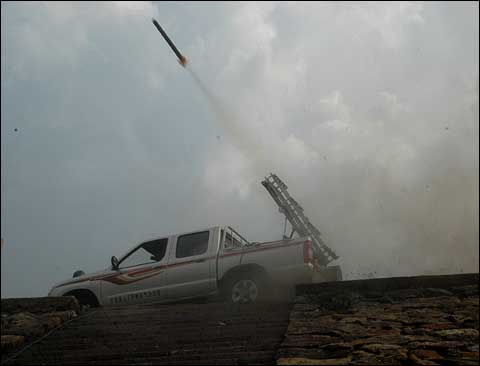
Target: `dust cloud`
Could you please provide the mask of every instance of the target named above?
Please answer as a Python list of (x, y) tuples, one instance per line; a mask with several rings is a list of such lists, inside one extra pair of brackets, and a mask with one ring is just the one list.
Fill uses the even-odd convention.
[[(431, 135), (438, 137), (428, 145), (418, 137), (415, 152), (403, 151), (395, 152), (394, 147), (402, 131), (395, 131), (395, 126), (386, 126), (382, 129), (368, 121), (351, 122), (355, 133), (338, 137), (340, 145), (359, 147), (355, 155), (348, 155), (340, 149), (334, 150), (322, 149), (313, 142), (309, 145), (317, 155), (325, 157), (314, 169), (282, 171), (278, 172), (293, 189), (293, 194), (306, 209), (307, 214), (326, 236), (327, 242), (339, 255), (346, 279), (427, 274), (440, 274), (478, 271), (478, 251), (472, 250), (478, 242), (478, 180), (478, 158), (469, 147), (478, 146), (474, 141), (478, 126), (468, 124), (471, 118), (478, 118), (478, 100), (473, 102), (473, 115), (458, 115), (466, 119), (458, 122), (459, 126), (467, 125), (467, 128), (454, 130), (442, 128), (441, 134), (432, 129)], [(258, 180), (282, 164), (253, 141), (254, 131), (248, 129), (248, 125), (240, 121), (239, 113), (211, 91), (190, 66), (187, 70), (209, 103), (217, 122), (229, 139), (247, 159)], [(458, 149), (461, 140), (470, 142), (468, 147)], [(300, 180), (303, 191), (294, 190), (299, 187), (293, 177)], [(397, 158), (401, 153), (411, 157), (402, 161)], [(419, 122), (418, 131), (426, 127)], [(365, 128), (369, 130), (367, 134), (358, 131)], [(428, 140), (428, 134), (421, 138)]]

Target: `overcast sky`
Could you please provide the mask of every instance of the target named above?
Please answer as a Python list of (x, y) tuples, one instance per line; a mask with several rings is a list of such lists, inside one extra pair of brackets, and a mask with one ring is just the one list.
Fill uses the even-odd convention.
[[(91, 271), (108, 267), (110, 255), (120, 255), (132, 245), (149, 238), (221, 224), (231, 224), (252, 241), (280, 239), (283, 231), (283, 217), (260, 183), (266, 172), (275, 172), (289, 185), (289, 190), (323, 234), (324, 240), (341, 257), (338, 261), (347, 279), (381, 276), (479, 272), (478, 150), (479, 26), (478, 2), (431, 3), (238, 3), (24, 2), (1, 2), (1, 236), (5, 243), (1, 251), (1, 297), (45, 295), (54, 282), (69, 278), (76, 269)], [(154, 16), (189, 60), (193, 71), (215, 95), (219, 105), (212, 107), (188, 71), (182, 68), (151, 23)]]

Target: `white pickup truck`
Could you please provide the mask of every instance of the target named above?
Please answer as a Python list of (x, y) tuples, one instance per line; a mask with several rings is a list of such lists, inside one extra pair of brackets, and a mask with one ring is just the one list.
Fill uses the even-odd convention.
[(297, 284), (311, 282), (315, 273), (316, 263), (309, 238), (303, 238), (261, 243), (250, 243), (229, 226), (218, 226), (209, 229), (165, 237), (144, 242), (134, 247), (119, 259), (112, 257), (110, 267), (102, 271), (86, 275), (81, 271), (74, 272), (74, 278), (55, 284), (48, 296), (75, 296), (81, 303), (93, 306), (176, 301), (198, 297), (206, 297), (213, 294), (222, 294), (227, 301), (234, 303), (253, 302), (268, 298), (271, 289), (280, 286), (292, 287)]

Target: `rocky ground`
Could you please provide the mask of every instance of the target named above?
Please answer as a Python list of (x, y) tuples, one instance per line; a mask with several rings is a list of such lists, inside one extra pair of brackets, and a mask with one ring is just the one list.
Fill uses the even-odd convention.
[(2, 299), (1, 304), (1, 340), (2, 362), (14, 352), (58, 327), (63, 323), (76, 317), (80, 312), (80, 306), (75, 298), (71, 297), (53, 298), (44, 298)]
[(336, 282), (299, 286), (294, 304), (276, 303), (232, 307), (223, 303), (152, 305), (108, 307), (82, 311), (74, 298), (2, 299), (2, 364), (207, 364), (246, 364), (391, 365), (477, 365), (479, 360), (479, 315), (478, 274), (464, 275), (409, 277)]
[(286, 335), (279, 350), (277, 363), (282, 365), (293, 364), (338, 365), (348, 364), (369, 365), (477, 365), (479, 361), (479, 310), (478, 275), (462, 275), (458, 276), (441, 276), (398, 279), (388, 279), (344, 282), (340, 285), (331, 283), (312, 286), (305, 286), (299, 289), (300, 293), (292, 310)]

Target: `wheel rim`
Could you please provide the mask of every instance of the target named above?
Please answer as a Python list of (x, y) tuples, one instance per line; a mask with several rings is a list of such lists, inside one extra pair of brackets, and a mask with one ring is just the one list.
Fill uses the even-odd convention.
[(253, 302), (257, 299), (258, 295), (258, 288), (255, 282), (251, 280), (240, 280), (233, 286), (232, 291), (232, 301), (235, 303), (244, 303)]

